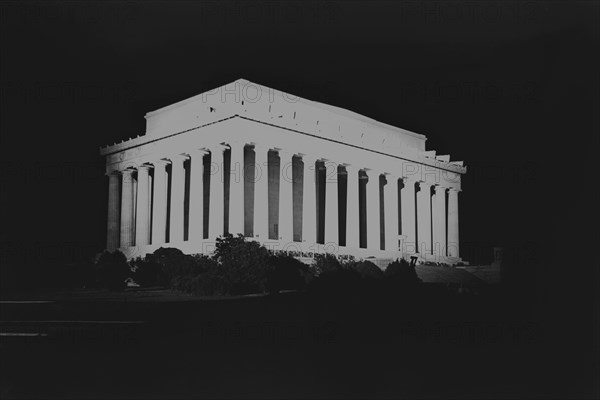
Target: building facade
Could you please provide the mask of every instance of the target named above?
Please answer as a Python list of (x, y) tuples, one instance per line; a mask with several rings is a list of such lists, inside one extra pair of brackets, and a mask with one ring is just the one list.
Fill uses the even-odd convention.
[(187, 253), (211, 253), (217, 237), (225, 233), (242, 234), (274, 250), (287, 251), (298, 257), (310, 257), (316, 253), (330, 252), (342, 257), (389, 259), (416, 256), (421, 260), (453, 264), (460, 262), (458, 201), (462, 175), (467, 171), (463, 164), (425, 148), (425, 136), (378, 122), (350, 111), (307, 100), (244, 80), (237, 81), (149, 113), (146, 117), (146, 131), (144, 135), (101, 148), (100, 153), (105, 156), (109, 190), (108, 199), (107, 250), (120, 250), (130, 257), (143, 256), (161, 247), (176, 247)]

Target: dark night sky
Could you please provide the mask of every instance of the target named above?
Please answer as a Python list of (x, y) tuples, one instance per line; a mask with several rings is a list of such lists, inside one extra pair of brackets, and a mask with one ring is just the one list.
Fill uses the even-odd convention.
[(105, 237), (107, 184), (97, 147), (145, 133), (144, 113), (241, 78), (314, 100), (346, 108), (377, 120), (427, 135), (428, 148), (464, 161), (468, 167), (460, 199), (462, 256), (473, 261), (489, 261), (493, 244), (525, 248), (525, 263), (539, 267), (544, 261), (592, 252), (598, 233), (590, 228), (596, 217), (597, 179), (594, 168), (598, 144), (598, 2), (375, 2), (238, 3), (234, 2), (107, 2), (2, 2), (1, 55), (2, 240), (4, 252), (44, 252), (65, 260), (87, 256), (103, 248)]
[(105, 247), (108, 184), (98, 147), (145, 133), (145, 113), (241, 78), (309, 99), (351, 110), (386, 123), (427, 135), (429, 148), (467, 163), (460, 200), (461, 256), (474, 263), (491, 262), (492, 246), (503, 245), (517, 285), (504, 285), (509, 299), (544, 322), (549, 364), (541, 369), (576, 387), (594, 382), (598, 394), (599, 309), (598, 226), (599, 82), (600, 2), (596, 1), (506, 1), (419, 2), (380, 1), (256, 3), (245, 2), (133, 1), (0, 2), (0, 244), (0, 263), (16, 265), (29, 273), (90, 258)]

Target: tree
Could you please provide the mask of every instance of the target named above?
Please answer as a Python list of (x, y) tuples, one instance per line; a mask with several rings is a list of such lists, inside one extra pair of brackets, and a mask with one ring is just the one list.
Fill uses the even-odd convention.
[(124, 254), (118, 250), (113, 252), (105, 251), (101, 254), (97, 261), (96, 266), (97, 279), (100, 286), (115, 291), (123, 290), (126, 286), (125, 280), (131, 275), (131, 270)]
[(231, 286), (232, 294), (241, 294), (263, 292), (266, 290), (266, 275), (268, 270), (269, 252), (265, 247), (254, 241), (247, 241), (241, 233), (236, 237), (230, 234), (221, 237), (217, 238), (216, 249), (213, 255), (213, 259), (220, 264), (224, 278), (228, 281)]
[(395, 283), (405, 286), (410, 286), (418, 284), (422, 282), (418, 276), (416, 272), (415, 267), (403, 259), (397, 259), (388, 265), (384, 273), (384, 277), (388, 280)]

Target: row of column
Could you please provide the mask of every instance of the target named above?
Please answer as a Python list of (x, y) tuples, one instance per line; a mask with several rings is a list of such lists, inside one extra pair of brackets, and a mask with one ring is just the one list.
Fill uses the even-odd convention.
[[(204, 240), (204, 219), (208, 217), (208, 238), (213, 240), (225, 232), (224, 150), (231, 149), (231, 165), (245, 166), (244, 144), (215, 145), (138, 166), (136, 179), (133, 168), (109, 175), (109, 194), (107, 247), (111, 250), (136, 245), (179, 243), (184, 241), (186, 181), (184, 163), (190, 159), (188, 231), (188, 241), (198, 242)], [(366, 177), (366, 248), (370, 249), (458, 257), (458, 191), (427, 183), (415, 181), (351, 164), (342, 164), (347, 175), (346, 210), (346, 248), (360, 248), (360, 232), (359, 182)], [(268, 165), (268, 151), (278, 151), (282, 166), (292, 162), (292, 156), (301, 157), (303, 164), (301, 232), (301, 241), (312, 244), (317, 242), (318, 217), (317, 212), (317, 161), (328, 161), (302, 153), (295, 154), (282, 149), (274, 149), (262, 144), (254, 144), (255, 162), (259, 167)], [(244, 212), (253, 212), (253, 236), (262, 241), (269, 240), (269, 206), (267, 173), (263, 170), (263, 176), (254, 180), (254, 210), (244, 208), (244, 179), (229, 179), (228, 233), (244, 233)], [(279, 177), (279, 240), (286, 242), (294, 242), (293, 182), (291, 174), (282, 168)], [(325, 187), (324, 242), (339, 245), (338, 172), (327, 175)], [(210, 174), (208, 215), (204, 215), (204, 156), (211, 153), (211, 166), (217, 166), (218, 172)], [(167, 167), (171, 165), (171, 187), (168, 191)], [(384, 175), (387, 182), (381, 191), (379, 175)]]

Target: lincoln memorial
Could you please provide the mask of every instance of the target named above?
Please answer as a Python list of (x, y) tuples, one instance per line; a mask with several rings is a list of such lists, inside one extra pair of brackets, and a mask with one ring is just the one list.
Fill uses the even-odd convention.
[(106, 158), (108, 194), (107, 250), (121, 250), (128, 258), (142, 256), (161, 247), (176, 247), (187, 253), (209, 253), (214, 249), (216, 238), (226, 233), (241, 234), (274, 250), (282, 250), (303, 258), (327, 252), (343, 257), (388, 259), (416, 257), (420, 260), (455, 264), (460, 262), (458, 205), (462, 174), (467, 171), (462, 161), (451, 161), (450, 155), (437, 155), (435, 150), (426, 150), (426, 136), (379, 122), (351, 111), (305, 99), (244, 80), (237, 81), (146, 114), (146, 133), (99, 149)]

